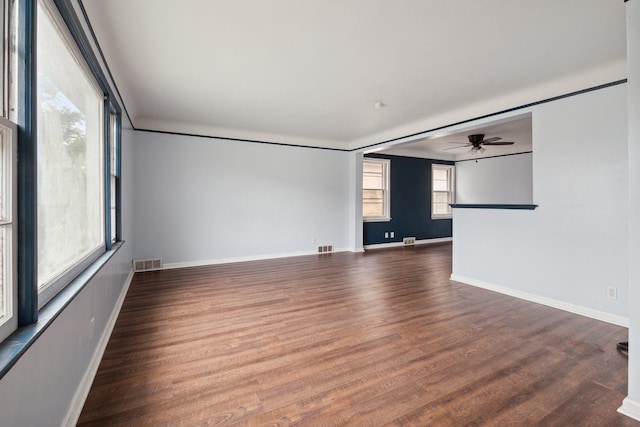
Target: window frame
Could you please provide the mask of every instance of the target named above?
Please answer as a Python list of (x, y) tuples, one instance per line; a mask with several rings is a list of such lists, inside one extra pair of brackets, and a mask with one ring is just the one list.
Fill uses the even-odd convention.
[[(16, 159), (21, 159), (13, 171), (17, 176), (17, 185), (13, 194), (17, 201), (14, 205), (13, 228), (17, 235), (12, 262), (15, 267), (13, 278), (18, 283), (11, 301), (16, 322), (7, 329), (9, 337), (0, 335), (0, 378), (2, 378), (31, 345), (123, 245), (121, 219), (120, 173), (122, 120), (121, 102), (111, 78), (106, 77), (104, 65), (95, 54), (101, 54), (97, 45), (88, 39), (94, 35), (87, 33), (72, 0), (43, 0), (49, 8), (58, 14), (61, 20), (57, 25), (69, 36), (65, 40), (69, 48), (82, 63), (86, 74), (93, 82), (104, 99), (104, 111), (115, 114), (117, 125), (115, 133), (115, 166), (118, 176), (114, 190), (116, 196), (115, 241), (110, 238), (107, 224), (113, 221), (106, 212), (110, 203), (111, 181), (105, 176), (110, 171), (107, 148), (108, 140), (103, 140), (100, 178), (101, 182), (104, 226), (100, 231), (105, 242), (91, 256), (72, 266), (73, 271), (65, 275), (61, 289), (45, 304), (38, 295), (37, 182), (37, 17), (40, 0), (0, 0), (4, 14), (0, 14), (5, 34), (4, 55), (2, 82), (4, 86), (1, 115), (17, 125)], [(105, 134), (110, 131), (105, 123), (103, 114), (100, 132)]]
[[(439, 164), (433, 163), (431, 170), (431, 220), (451, 219), (454, 213), (449, 205), (448, 213), (444, 214), (438, 214), (434, 213), (435, 199), (435, 193), (448, 193), (449, 204), (455, 204), (455, 165), (445, 164)], [(449, 189), (446, 191), (438, 191), (434, 190), (434, 170), (443, 170), (447, 171), (447, 185)]]
[[(105, 130), (109, 125), (104, 121), (105, 113), (105, 95), (97, 79), (93, 74), (86, 59), (82, 53), (54, 2), (47, 0), (38, 0), (36, 14), (42, 13), (41, 17), (48, 16), (52, 25), (57, 32), (72, 58), (76, 61), (89, 86), (93, 90), (100, 109), (97, 119), (99, 128), (98, 133), (100, 139), (93, 149), (98, 150), (99, 162), (101, 170), (95, 172), (99, 180), (104, 180), (104, 172), (108, 165), (107, 153), (105, 151)], [(101, 240), (87, 252), (79, 253), (71, 265), (46, 282), (41, 283), (38, 276), (38, 309), (40, 309), (65, 287), (78, 275), (99, 258), (106, 248), (105, 242), (109, 240), (104, 231), (109, 220), (104, 216), (107, 188), (104, 181), (100, 186), (102, 193), (99, 198), (101, 205), (99, 210), (102, 222), (99, 226)], [(39, 107), (35, 104), (34, 109), (36, 123), (38, 124)], [(37, 36), (34, 55), (38, 56)], [(36, 134), (36, 151), (38, 149), (37, 132)], [(35, 93), (38, 89), (36, 84)]]
[[(383, 166), (383, 175), (382, 180), (384, 189), (382, 187), (383, 195), (382, 199), (383, 207), (383, 215), (367, 216), (363, 215), (363, 222), (387, 222), (391, 220), (390, 210), (391, 192), (390, 185), (391, 163), (390, 159), (386, 159), (369, 157), (365, 157), (363, 160), (363, 207), (364, 205), (364, 191), (368, 189), (364, 187), (364, 164), (371, 163), (379, 164)], [(376, 188), (375, 190), (380, 190)]]
[(4, 221), (0, 220), (0, 228), (5, 229), (4, 238), (0, 244), (4, 245), (1, 256), (0, 279), (4, 283), (1, 290), (4, 308), (0, 313), (0, 342), (9, 336), (18, 327), (18, 318), (17, 253), (18, 246), (17, 229), (17, 126), (5, 118), (0, 116), (0, 136), (2, 140), (0, 150), (0, 160), (4, 177), (0, 177), (3, 195), (8, 197), (3, 198), (3, 208), (7, 217)]
[(106, 162), (105, 173), (105, 215), (110, 219), (105, 224), (106, 245), (109, 250), (116, 242), (121, 241), (121, 212), (120, 208), (121, 198), (121, 182), (120, 178), (121, 168), (121, 114), (117, 111), (117, 106), (108, 100), (105, 101), (105, 120), (107, 121), (105, 143), (105, 158)]

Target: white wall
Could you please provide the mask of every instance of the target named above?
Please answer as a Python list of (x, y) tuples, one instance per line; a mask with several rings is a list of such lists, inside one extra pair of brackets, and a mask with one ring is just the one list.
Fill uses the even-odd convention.
[[(44, 332), (0, 381), (0, 412), (3, 426), (15, 426), (46, 427), (62, 425), (65, 418), (73, 409), (72, 405), (81, 388), (88, 385), (83, 382), (102, 339), (106, 339), (105, 332), (108, 321), (115, 315), (118, 301), (123, 295), (126, 280), (131, 269), (131, 243), (127, 242)], [(126, 180), (123, 190), (123, 233), (126, 240), (130, 236), (131, 214), (131, 192)], [(132, 132), (123, 132), (123, 178), (131, 173), (131, 164), (128, 160), (131, 152)], [(91, 336), (90, 318), (95, 318), (95, 333)]]
[(350, 199), (349, 222), (349, 246), (352, 251), (356, 252), (360, 252), (364, 251), (363, 244), (362, 195), (363, 165), (363, 154), (358, 152), (354, 152), (349, 155), (350, 174), (351, 178), (350, 180), (349, 191), (351, 195)]
[(640, 311), (637, 306), (640, 299), (640, 153), (640, 89), (640, 1), (634, 0), (625, 3), (627, 12), (627, 35), (628, 85), (628, 131), (629, 199), (629, 262), (628, 266), (629, 274), (629, 312), (630, 318), (629, 341), (632, 349), (629, 355), (629, 373), (628, 397), (624, 403), (623, 409), (635, 418), (640, 420), (640, 351), (638, 351), (640, 340)]
[(233, 141), (145, 132), (136, 132), (134, 179), (135, 186), (134, 227), (134, 258), (162, 258), (165, 265), (191, 265), (236, 260), (315, 253), (318, 245), (333, 244), (335, 249), (351, 249), (349, 236), (351, 185), (350, 153), (336, 151)]
[(456, 203), (463, 204), (533, 204), (532, 153), (523, 153), (523, 154), (486, 158), (456, 162)]
[[(612, 87), (532, 107), (533, 135), (533, 202), (540, 206), (534, 211), (455, 209), (453, 224), (453, 278), (470, 283), (502, 287), (585, 308), (621, 323), (628, 319), (627, 218), (627, 170), (626, 84)], [(617, 287), (618, 300), (607, 299), (606, 287)]]

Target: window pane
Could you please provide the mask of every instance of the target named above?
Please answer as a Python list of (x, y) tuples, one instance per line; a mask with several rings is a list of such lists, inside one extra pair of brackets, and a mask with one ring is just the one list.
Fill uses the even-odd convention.
[(433, 201), (436, 203), (451, 203), (450, 200), (450, 193), (446, 192), (434, 192), (433, 195)]
[(6, 276), (7, 271), (6, 268), (7, 261), (6, 257), (10, 254), (10, 248), (7, 247), (6, 231), (8, 227), (6, 226), (0, 226), (0, 324), (3, 324), (6, 320), (6, 316), (10, 314), (7, 309), (7, 305), (11, 299), (11, 295), (7, 293), (9, 283), (7, 283)]
[(382, 189), (384, 188), (382, 175), (374, 176), (368, 175), (364, 175), (363, 178), (363, 188), (368, 189)]
[(63, 36), (43, 5), (39, 3), (37, 20), (38, 106), (37, 117), (38, 139), (38, 283), (41, 290), (47, 287), (51, 282), (104, 244), (104, 220), (103, 157), (102, 94), (95, 88), (84, 69), (73, 54)]
[(2, 36), (0, 43), (1, 48), (0, 57), (0, 107), (1, 115), (6, 118), (8, 117), (5, 101), (6, 101), (5, 84), (7, 81), (5, 73), (7, 69), (5, 61), (8, 55), (7, 45), (7, 41), (5, 35), (5, 30), (8, 20), (5, 14), (6, 11), (5, 2), (0, 0), (0, 33)]
[(384, 207), (382, 202), (377, 203), (369, 202), (364, 202), (363, 205), (363, 216), (383, 216), (384, 214)]
[(383, 172), (383, 165), (382, 163), (372, 162), (368, 162), (366, 160), (363, 164), (363, 173), (366, 174), (376, 174), (381, 175)]
[(0, 221), (6, 221), (7, 216), (5, 212), (5, 201), (8, 195), (6, 193), (6, 181), (8, 177), (4, 176), (8, 173), (5, 156), (6, 144), (4, 138), (4, 132), (0, 132)]
[(443, 215), (448, 214), (451, 212), (451, 208), (448, 204), (438, 203), (437, 202), (433, 204), (433, 214), (436, 215)]
[(447, 181), (443, 181), (435, 180), (433, 182), (433, 191), (447, 191), (449, 190), (449, 186)]
[(447, 181), (448, 179), (448, 172), (447, 170), (439, 169), (433, 169), (433, 180)]
[(383, 200), (384, 192), (383, 190), (373, 190), (365, 189), (367, 190), (363, 190), (363, 200), (369, 200), (373, 199), (381, 202)]

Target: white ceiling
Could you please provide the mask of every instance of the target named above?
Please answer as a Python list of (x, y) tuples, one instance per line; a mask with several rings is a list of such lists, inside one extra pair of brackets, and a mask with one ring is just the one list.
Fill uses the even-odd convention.
[[(623, 0), (454, 0), (270, 0), (81, 0), (135, 128), (347, 149), (353, 149), (558, 95), (626, 78), (625, 9)], [(374, 108), (375, 102), (383, 102), (384, 108)], [(466, 135), (455, 137), (465, 142)], [(497, 131), (504, 138), (506, 130)]]
[[(422, 138), (390, 148), (384, 151), (387, 154), (450, 160), (454, 161), (496, 156), (519, 153), (532, 152), (532, 123), (531, 116), (527, 114), (523, 116), (517, 116), (512, 119), (497, 121), (490, 124), (471, 126), (451, 132), (443, 131), (435, 133), (428, 137)], [(469, 141), (468, 136), (472, 134), (484, 134), (484, 138), (501, 137), (500, 142), (511, 141), (514, 145), (500, 146), (485, 146), (485, 152), (471, 151), (467, 145)]]

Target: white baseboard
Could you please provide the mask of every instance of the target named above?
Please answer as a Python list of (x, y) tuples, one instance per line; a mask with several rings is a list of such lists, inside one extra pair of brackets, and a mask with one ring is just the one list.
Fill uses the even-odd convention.
[(62, 424), (62, 425), (71, 427), (76, 425), (81, 414), (85, 402), (87, 398), (107, 345), (128, 290), (134, 275), (133, 269), (131, 270), (126, 279), (121, 293), (109, 318), (95, 350), (89, 365), (77, 389), (72, 401), (68, 412)]
[[(406, 245), (402, 242), (390, 242), (392, 243), (387, 243), (367, 245), (363, 246), (365, 250), (370, 249), (377, 249), (397, 247), (410, 246), (411, 245)], [(446, 238), (422, 239), (415, 241), (415, 245), (432, 244), (447, 242), (452, 242), (451, 236)]]
[(634, 419), (640, 421), (640, 402), (633, 401), (628, 398), (624, 398), (622, 406), (618, 410), (618, 412), (629, 417)]
[(528, 301), (559, 309), (609, 323), (628, 328), (629, 326), (629, 318), (615, 315), (597, 310), (569, 303), (538, 295), (529, 293), (498, 285), (493, 284), (462, 276), (452, 274), (450, 278), (451, 280), (511, 296)]
[[(328, 255), (329, 253), (321, 254), (315, 251), (304, 251), (300, 252), (273, 254), (259, 255), (253, 256), (237, 257), (214, 259), (184, 262), (170, 263), (164, 263), (162, 270), (170, 269), (194, 267), (223, 264), (274, 259), (313, 255)], [(343, 248), (338, 248), (330, 253), (347, 252), (359, 252), (358, 250)]]

